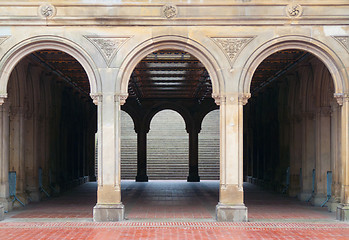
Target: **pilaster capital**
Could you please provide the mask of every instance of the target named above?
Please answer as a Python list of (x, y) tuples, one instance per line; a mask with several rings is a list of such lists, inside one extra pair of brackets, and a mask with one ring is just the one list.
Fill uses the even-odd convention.
[(344, 102), (349, 102), (349, 93), (334, 93), (334, 97), (339, 105), (342, 106)]
[(2, 93), (4, 94), (0, 94), (0, 105), (2, 105), (5, 101), (5, 100), (7, 97), (7, 93)]
[(126, 101), (126, 100), (128, 97), (128, 93), (123, 93), (119, 94), (121, 93), (116, 93), (114, 97), (114, 101), (117, 102), (121, 103), (120, 104), (120, 105), (124, 105)]
[(94, 104), (97, 105), (102, 102), (102, 99), (103, 95), (99, 93), (97, 94), (90, 94), (90, 95), (92, 99)]
[(217, 106), (218, 104), (218, 106), (222, 104), (221, 103), (225, 102), (226, 100), (225, 96), (223, 96), (219, 94), (212, 94), (212, 98), (213, 98)]
[(238, 99), (239, 105), (246, 105), (248, 102), (248, 100), (251, 96), (251, 94), (249, 93), (240, 93)]

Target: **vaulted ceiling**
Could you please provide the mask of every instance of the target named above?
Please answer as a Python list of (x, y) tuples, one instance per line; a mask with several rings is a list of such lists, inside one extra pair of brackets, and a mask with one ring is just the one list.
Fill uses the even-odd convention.
[[(212, 93), (212, 84), (208, 72), (200, 61), (193, 56), (186, 52), (177, 50), (162, 50), (150, 54), (141, 60), (134, 70), (131, 76), (128, 89), (130, 98), (135, 98), (139, 102), (145, 99), (195, 99), (200, 101), (206, 98), (210, 98)], [(46, 50), (42, 51), (37, 51), (31, 54), (33, 58), (47, 68), (53, 71), (59, 75), (73, 86), (88, 94), (90, 93), (89, 81), (86, 73), (78, 61), (71, 56), (63, 52), (55, 50)], [(269, 56), (260, 64), (254, 73), (251, 85), (251, 92), (259, 91), (272, 80), (280, 76), (290, 68), (304, 59), (307, 53), (300, 50), (283, 50)]]

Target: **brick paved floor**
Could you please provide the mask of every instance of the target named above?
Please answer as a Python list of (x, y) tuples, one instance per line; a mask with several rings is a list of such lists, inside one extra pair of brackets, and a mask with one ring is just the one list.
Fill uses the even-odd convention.
[(245, 184), (245, 201), (249, 211), (249, 223), (218, 223), (214, 221), (215, 206), (218, 201), (218, 189), (219, 183), (215, 181), (203, 181), (199, 183), (189, 183), (182, 181), (154, 181), (147, 183), (136, 183), (132, 181), (122, 181), (122, 198), (125, 205), (127, 221), (115, 223), (92, 223), (92, 209), (96, 202), (96, 183), (88, 183), (64, 194), (60, 197), (48, 199), (40, 203), (32, 203), (25, 207), (6, 214), (6, 219), (0, 223), (0, 239), (124, 239), (279, 239), (349, 239), (349, 223), (340, 222), (336, 221), (334, 213), (329, 213), (326, 208), (319, 208), (279, 194), (263, 191), (253, 185)]

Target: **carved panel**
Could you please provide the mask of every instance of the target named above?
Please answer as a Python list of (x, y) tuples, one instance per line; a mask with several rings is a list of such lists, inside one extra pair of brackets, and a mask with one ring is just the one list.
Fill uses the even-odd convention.
[(106, 62), (108, 66), (109, 66), (111, 62), (120, 48), (130, 37), (95, 37), (85, 36), (89, 41), (93, 43), (98, 50), (99, 50)]
[(168, 19), (176, 17), (178, 13), (177, 7), (174, 5), (165, 5), (162, 10), (163, 12), (164, 17), (168, 18)]
[(293, 3), (294, 4), (288, 4), (290, 5), (286, 6), (286, 15), (291, 18), (297, 18), (301, 16), (303, 12), (303, 7), (301, 5)]
[(333, 36), (333, 38), (339, 42), (348, 52), (349, 50), (349, 36)]
[(220, 47), (230, 60), (232, 64), (233, 63), (238, 54), (242, 51), (242, 49), (255, 37), (215, 37), (217, 38), (212, 38), (215, 43)]

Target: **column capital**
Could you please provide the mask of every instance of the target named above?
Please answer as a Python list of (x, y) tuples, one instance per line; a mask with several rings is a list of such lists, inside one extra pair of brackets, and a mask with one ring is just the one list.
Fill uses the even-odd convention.
[(121, 104), (119, 105), (124, 105), (126, 101), (126, 100), (128, 97), (128, 93), (116, 93), (115, 96), (114, 100), (116, 101), (114, 102), (118, 102)]
[(8, 96), (7, 97), (7, 93), (3, 93), (1, 94), (0, 95), (0, 105), (2, 105), (5, 101), (5, 100)]
[(239, 98), (238, 96), (239, 105), (246, 105), (248, 103), (248, 99), (251, 97), (251, 93), (239, 93)]
[(92, 99), (94, 104), (97, 105), (102, 102), (103, 95), (100, 93), (96, 94), (90, 94), (90, 95)]
[(344, 102), (349, 102), (349, 93), (334, 93), (334, 97), (339, 105), (342, 106)]

